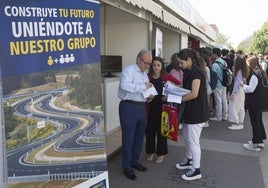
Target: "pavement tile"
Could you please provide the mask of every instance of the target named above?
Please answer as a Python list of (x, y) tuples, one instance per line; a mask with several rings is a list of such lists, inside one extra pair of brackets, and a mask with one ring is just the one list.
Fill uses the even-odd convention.
[[(202, 179), (189, 182), (182, 180), (180, 176), (186, 171), (175, 169), (175, 164), (181, 160), (184, 156), (185, 150), (181, 134), (178, 142), (169, 141), (169, 152), (166, 156), (164, 162), (161, 164), (157, 164), (153, 161), (150, 162), (146, 160), (146, 155), (143, 147), (141, 158), (141, 163), (148, 168), (148, 172), (139, 172), (135, 171), (138, 179), (134, 181), (128, 179), (123, 175), (121, 165), (121, 150), (119, 150), (108, 158), (108, 167), (110, 188), (175, 188), (179, 187), (186, 188), (265, 188), (265, 184), (268, 178), (267, 168), (268, 164), (268, 149), (266, 145), (264, 151), (258, 153), (246, 151), (242, 148), (242, 144), (251, 139), (251, 125), (250, 125), (248, 116), (246, 114), (244, 128), (242, 131), (232, 131), (227, 128), (232, 124), (227, 121), (215, 122), (210, 122), (210, 127), (203, 129), (201, 137), (201, 144), (202, 152), (201, 167)], [(264, 121), (268, 125), (267, 111), (264, 116)]]

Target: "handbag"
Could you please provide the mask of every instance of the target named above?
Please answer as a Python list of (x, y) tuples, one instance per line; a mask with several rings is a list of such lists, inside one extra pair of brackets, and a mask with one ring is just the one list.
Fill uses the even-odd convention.
[(164, 104), (162, 105), (161, 122), (161, 134), (165, 137), (171, 140), (176, 142), (178, 139), (178, 110), (177, 108), (172, 106), (168, 104)]

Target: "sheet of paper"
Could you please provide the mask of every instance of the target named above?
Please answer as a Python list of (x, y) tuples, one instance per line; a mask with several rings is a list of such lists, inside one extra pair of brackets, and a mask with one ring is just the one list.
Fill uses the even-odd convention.
[(167, 102), (171, 102), (178, 103), (180, 104), (182, 100), (182, 96), (172, 95), (174, 94), (168, 94), (167, 101)]
[(165, 87), (165, 92), (166, 96), (168, 94), (172, 94), (178, 96), (183, 96), (191, 92), (190, 91), (190, 90), (179, 87), (173, 83), (169, 81), (168, 81)]
[(143, 94), (144, 98), (148, 98), (151, 94), (155, 96), (155, 95), (159, 95), (158, 94), (154, 86), (153, 86), (149, 88), (143, 92)]

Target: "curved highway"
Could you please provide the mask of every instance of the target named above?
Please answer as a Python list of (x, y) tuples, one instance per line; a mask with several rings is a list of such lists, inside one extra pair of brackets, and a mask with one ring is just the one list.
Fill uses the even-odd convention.
[[(44, 119), (48, 119), (58, 125), (57, 131), (52, 135), (46, 138), (12, 150), (8, 152), (8, 177), (24, 176), (60, 173), (88, 172), (95, 171), (107, 171), (107, 166), (106, 159), (102, 158), (94, 160), (83, 161), (79, 162), (74, 159), (75, 162), (62, 161), (62, 162), (50, 164), (37, 164), (33, 163), (31, 164), (25, 161), (25, 157), (32, 151), (51, 141), (56, 141), (54, 148), (59, 152), (68, 152), (87, 151), (102, 149), (105, 149), (105, 143), (92, 143), (84, 142), (84, 137), (91, 137), (104, 138), (104, 133), (96, 134), (96, 129), (102, 124), (103, 118), (101, 114), (93, 112), (75, 112), (63, 110), (51, 106), (51, 97), (44, 97), (40, 99), (37, 97), (33, 100), (40, 100), (40, 103), (45, 104), (40, 106), (34, 110), (30, 107), (31, 99), (27, 99), (16, 104), (15, 107), (16, 113), (26, 116), (30, 114), (33, 118)], [(90, 123), (82, 125), (82, 119), (91, 117)]]

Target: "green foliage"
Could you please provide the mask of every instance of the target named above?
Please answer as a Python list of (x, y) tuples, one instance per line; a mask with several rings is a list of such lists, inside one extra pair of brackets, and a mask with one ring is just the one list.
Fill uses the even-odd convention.
[(241, 50), (243, 52), (248, 53), (251, 51), (249, 49), (250, 39), (246, 39), (248, 40), (245, 40), (239, 43), (238, 47), (237, 45), (237, 50)]
[(31, 142), (35, 140), (39, 140), (47, 137), (53, 133), (54, 130), (55, 132), (56, 128), (53, 126), (46, 125), (45, 127), (41, 128), (33, 128), (35, 129), (31, 131), (30, 134), (30, 138)]
[(22, 76), (11, 76), (9, 77), (4, 77), (3, 80), (3, 95), (6, 95), (22, 87)]
[(24, 145), (28, 143), (28, 136), (27, 129), (29, 129), (30, 141), (31, 142), (39, 140), (47, 137), (53, 133), (56, 129), (56, 127), (50, 124), (46, 124), (46, 126), (42, 128), (38, 128), (35, 126), (30, 126), (26, 124), (21, 124), (15, 128), (10, 134), (10, 138), (8, 139), (7, 140), (7, 148), (9, 149), (17, 147)]
[(9, 133), (13, 131), (18, 124), (20, 123), (18, 119), (12, 114), (14, 114), (14, 110), (13, 108), (9, 106), (5, 106), (4, 108), (4, 112), (5, 126), (5, 130), (6, 138), (9, 138), (10, 137)]
[(249, 48), (249, 50), (255, 54), (257, 54), (261, 52), (268, 52), (268, 21), (264, 23), (260, 30), (254, 32)]
[(230, 37), (228, 37), (221, 33), (218, 33), (217, 36), (216, 40), (214, 41), (218, 44), (227, 44), (227, 42), (229, 38)]
[(71, 100), (75, 100), (80, 107), (85, 108), (93, 107), (97, 106), (101, 104), (101, 95), (102, 97), (101, 90), (101, 74), (99, 62), (95, 64), (86, 65), (82, 67), (81, 68), (79, 72), (79, 76), (72, 80), (71, 84), (70, 85), (73, 89), (73, 90), (70, 95)]

